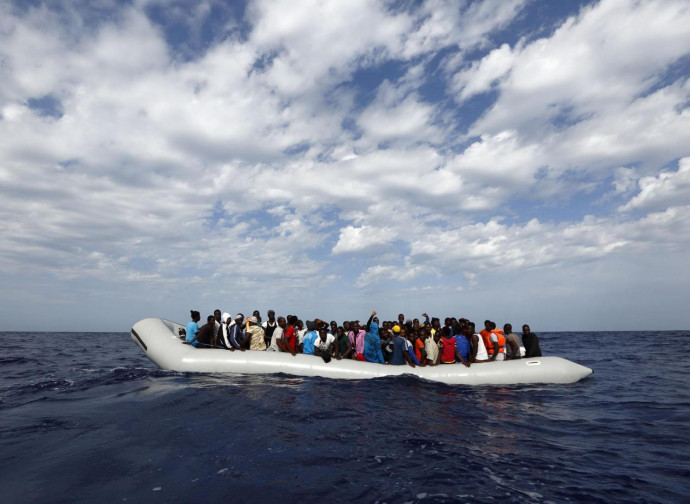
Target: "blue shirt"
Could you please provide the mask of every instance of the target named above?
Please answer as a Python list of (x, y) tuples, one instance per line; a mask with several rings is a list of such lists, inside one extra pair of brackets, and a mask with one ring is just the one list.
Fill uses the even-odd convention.
[(405, 361), (403, 353), (407, 351), (405, 342), (403, 338), (399, 336), (395, 336), (393, 339), (393, 351), (390, 360), (390, 365), (401, 365), (405, 364)]
[[(191, 342), (199, 331), (199, 328), (197, 323), (193, 321), (190, 321), (187, 326), (186, 329), (186, 340), (187, 342)], [(198, 340), (191, 344), (196, 347), (198, 343)]]
[(364, 350), (363, 354), (366, 361), (370, 362), (385, 363), (381, 349), (381, 342), (378, 333), (378, 326), (375, 322), (370, 325), (370, 330), (366, 333), (365, 338)]
[[(454, 337), (456, 341), (456, 347), (457, 351), (461, 354), (463, 358), (467, 361), (469, 360), (471, 349), (470, 343), (466, 337), (461, 335), (459, 335)], [(460, 361), (456, 356), (456, 361), (460, 363)]]
[(236, 349), (241, 349), (240, 342), (242, 339), (242, 327), (237, 324), (233, 324), (228, 331), (228, 339), (232, 347)]
[(303, 342), (303, 354), (309, 354), (314, 355), (314, 342), (318, 336), (316, 331), (309, 331), (304, 335)]

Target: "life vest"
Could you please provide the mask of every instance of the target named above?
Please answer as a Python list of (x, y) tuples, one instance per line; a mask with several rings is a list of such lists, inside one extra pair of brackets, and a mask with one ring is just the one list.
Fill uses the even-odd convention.
[(498, 342), (499, 349), (498, 350), (499, 353), (505, 353), (505, 336), (503, 330), (499, 329), (495, 329), (490, 332), (486, 331), (481, 332), (482, 339), (485, 345), (488, 355), (490, 356), (494, 354), (494, 346), (491, 340), (491, 333), (496, 334)]

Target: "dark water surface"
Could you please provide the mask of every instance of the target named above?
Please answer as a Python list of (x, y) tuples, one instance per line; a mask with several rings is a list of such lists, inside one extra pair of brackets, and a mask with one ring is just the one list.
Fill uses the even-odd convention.
[(262, 376), (185, 374), (158, 370), (125, 333), (0, 333), (4, 349), (0, 363), (0, 503), (245, 502), (591, 502), (614, 503), (649, 502), (690, 503), (690, 365), (686, 356), (674, 350), (684, 348), (690, 332), (593, 332), (540, 334), (544, 354), (559, 355), (593, 368), (596, 374), (574, 385), (494, 387), (446, 386), (408, 377), (350, 381), (270, 375)]

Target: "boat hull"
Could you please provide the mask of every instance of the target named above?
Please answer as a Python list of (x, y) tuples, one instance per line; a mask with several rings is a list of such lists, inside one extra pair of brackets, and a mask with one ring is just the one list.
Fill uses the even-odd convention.
[(334, 359), (327, 363), (315, 356), (299, 354), (293, 357), (290, 353), (262, 351), (231, 351), (216, 349), (199, 349), (181, 343), (178, 332), (182, 325), (157, 318), (149, 318), (136, 322), (131, 331), (131, 338), (146, 354), (148, 358), (162, 369), (186, 372), (258, 374), (273, 373), (283, 373), (300, 376), (315, 376), (342, 379), (365, 379), (401, 375), (413, 375), (426, 380), (449, 384), (480, 385), (502, 385), (543, 383), (563, 384), (577, 382), (593, 373), (591, 369), (560, 357), (544, 357), (475, 364), (468, 368), (460, 364), (419, 367), (383, 365), (346, 359), (340, 360)]

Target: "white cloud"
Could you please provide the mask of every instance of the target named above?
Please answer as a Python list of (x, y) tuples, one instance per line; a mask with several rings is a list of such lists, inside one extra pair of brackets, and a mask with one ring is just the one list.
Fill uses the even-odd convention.
[[(501, 95), (497, 102), (485, 116), (473, 126), (473, 130), (483, 132), (516, 128), (526, 133), (543, 134), (545, 124), (564, 114), (571, 120), (594, 114), (616, 113), (658, 82), (665, 69), (687, 53), (690, 46), (690, 33), (686, 28), (690, 20), (690, 9), (686, 2), (678, 1), (653, 2), (647, 1), (633, 3), (623, 0), (605, 0), (582, 10), (579, 15), (568, 20), (553, 35), (514, 49), (511, 67), (506, 68), (509, 58), (503, 58), (503, 64), (499, 66), (502, 73), (510, 72), (509, 77), (498, 85)], [(490, 53), (484, 61), (461, 74), (467, 82), (481, 81), (496, 54)]]
[(461, 102), (477, 94), (483, 93), (495, 88), (499, 80), (506, 78), (515, 62), (515, 58), (513, 52), (508, 44), (504, 44), (500, 47), (492, 51), (483, 59), (473, 63), (470, 68), (457, 73), (453, 78), (454, 87), (458, 90), (459, 94), (458, 98)]
[(333, 249), (333, 254), (337, 254), (362, 251), (377, 246), (384, 245), (394, 239), (397, 235), (392, 230), (384, 228), (382, 229), (369, 226), (362, 226), (358, 227), (348, 226), (340, 230), (340, 235), (337, 243)]
[(621, 208), (622, 211), (639, 210), (655, 210), (671, 207), (690, 204), (690, 158), (684, 158), (679, 161), (677, 172), (661, 172), (657, 176), (645, 177), (638, 180), (640, 192)]

